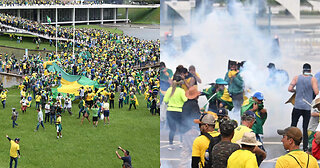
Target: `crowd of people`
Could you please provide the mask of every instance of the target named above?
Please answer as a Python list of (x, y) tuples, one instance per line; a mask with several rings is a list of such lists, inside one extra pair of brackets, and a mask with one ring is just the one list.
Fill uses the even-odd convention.
[[(247, 167), (259, 167), (267, 155), (261, 136), (264, 133), (263, 128), (268, 115), (267, 109), (264, 104), (264, 95), (260, 92), (248, 93), (244, 86), (245, 81), (243, 79), (240, 72), (242, 64), (235, 62), (229, 62), (229, 69), (224, 79), (219, 78), (206, 89), (200, 92), (197, 85), (201, 82), (200, 76), (196, 72), (194, 66), (190, 66), (188, 70), (182, 65), (177, 66), (175, 72), (165, 66), (165, 62), (160, 62), (160, 94), (161, 102), (164, 103), (161, 114), (167, 117), (163, 120), (169, 129), (169, 151), (176, 150), (176, 145), (173, 144), (175, 134), (179, 135), (182, 149), (181, 156), (183, 158), (180, 163), (179, 167), (190, 167), (194, 168), (215, 167), (219, 168), (226, 167), (230, 168)], [(319, 94), (318, 84), (317, 79), (311, 76), (311, 65), (307, 63), (303, 65), (303, 73), (293, 78), (288, 88), (288, 92), (294, 92), (295, 101), (292, 113), (292, 121), (290, 127), (277, 131), (279, 135), (283, 136), (281, 141), (285, 150), (289, 150), (289, 153), (279, 158), (276, 163), (276, 168), (293, 167), (319, 167), (316, 159), (320, 159), (320, 129), (319, 122), (320, 98), (314, 96)], [(199, 96), (205, 96), (208, 102), (200, 109), (198, 102)], [(300, 116), (303, 116), (303, 129), (302, 131), (296, 126)], [(232, 113), (238, 114), (240, 119), (236, 118), (232, 118), (227, 114)], [(199, 124), (199, 130), (195, 127), (194, 123)], [(299, 147), (300, 143), (303, 143), (303, 149)], [(191, 158), (191, 162), (185, 158)], [(269, 69), (274, 67), (267, 66)], [(247, 98), (246, 95), (252, 95)]]
[[(41, 125), (45, 131), (46, 123), (55, 125), (58, 139), (62, 138), (63, 114), (67, 112), (72, 116), (75, 106), (75, 101), (79, 101), (78, 106), (80, 111), (76, 115), (83, 123), (85, 119), (95, 127), (97, 127), (100, 119), (106, 125), (110, 123), (110, 112), (115, 108), (122, 108), (126, 107), (129, 110), (137, 109), (139, 104), (138, 99), (136, 95), (144, 95), (146, 101), (141, 103), (146, 103), (149, 110), (152, 115), (160, 114), (158, 95), (160, 84), (159, 73), (157, 69), (151, 66), (157, 65), (160, 59), (160, 40), (153, 41), (143, 40), (125, 35), (112, 33), (99, 29), (76, 29), (76, 40), (80, 42), (76, 46), (75, 55), (72, 54), (72, 42), (58, 42), (59, 52), (49, 52), (45, 55), (37, 54), (28, 54), (21, 57), (13, 54), (0, 53), (0, 72), (14, 73), (23, 75), (23, 80), (18, 87), (20, 91), (20, 100), (21, 108), (12, 109), (12, 124), (13, 128), (18, 127), (19, 118), (24, 116), (19, 114), (17, 109), (21, 109), (22, 114), (27, 114), (30, 109), (36, 109), (38, 113), (35, 131), (36, 133)], [(57, 86), (59, 87), (63, 85), (63, 77), (60, 72), (50, 70), (46, 64), (48, 62), (53, 62), (69, 75), (80, 75), (98, 83), (98, 86), (82, 86), (78, 88), (78, 93), (76, 96), (69, 94), (62, 93), (54, 94), (52, 88)], [(55, 36), (55, 27), (8, 15), (0, 14), (0, 19), (2, 23), (21, 28), (30, 31), (51, 36)], [(64, 38), (72, 39), (73, 35), (71, 28), (58, 28), (58, 36)], [(8, 93), (1, 83), (1, 98), (4, 109)], [(116, 100), (119, 100), (119, 107), (114, 106)], [(152, 65), (144, 70), (143, 69), (146, 65)]]
[[(86, 57), (92, 57), (96, 60), (108, 61), (111, 62), (115, 61), (118, 66), (123, 65), (128, 66), (136, 65), (143, 66), (147, 64), (156, 64), (160, 59), (160, 40), (153, 41), (143, 40), (136, 38), (109, 32), (101, 29), (93, 29), (87, 28), (75, 30), (75, 35), (73, 33), (73, 29), (66, 27), (59, 27), (57, 35), (60, 38), (69, 39), (66, 41), (58, 41), (58, 45), (59, 49), (67, 51), (71, 53), (65, 53), (61, 54), (62, 58), (60, 57), (61, 60), (65, 59), (69, 60), (72, 56), (72, 48), (73, 45), (72, 40), (74, 35), (75, 37), (75, 52)], [(56, 27), (53, 25), (46, 25), (22, 18), (0, 13), (0, 22), (8, 25), (51, 37), (55, 37), (56, 33)], [(56, 53), (51, 55), (55, 57), (54, 59), (58, 58)], [(83, 65), (82, 59), (77, 61), (81, 63), (80, 65)], [(112, 57), (107, 60), (105, 60), (107, 56)]]
[(73, 1), (75, 0), (70, 1), (54, 0), (55, 1), (47, 0), (1, 0), (0, 2), (0, 6), (22, 6), (41, 5), (83, 5), (81, 4), (85, 5), (104, 4), (108, 4), (115, 3), (119, 4), (123, 3), (123, 1), (115, 0), (104, 0), (84, 1)]

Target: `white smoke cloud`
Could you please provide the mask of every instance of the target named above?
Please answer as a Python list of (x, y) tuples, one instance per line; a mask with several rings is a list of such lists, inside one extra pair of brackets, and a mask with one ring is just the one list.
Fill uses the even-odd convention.
[[(271, 62), (275, 63), (277, 68), (283, 66), (288, 67), (282, 58), (275, 58), (272, 52), (272, 36), (263, 32), (256, 27), (254, 16), (254, 7), (245, 7), (240, 3), (234, 3), (232, 10), (232, 16), (226, 9), (215, 9), (207, 16), (205, 20), (197, 18), (193, 19), (193, 25), (191, 25), (192, 35), (195, 41), (186, 52), (173, 55), (170, 51), (161, 53), (161, 60), (166, 62), (167, 66), (174, 71), (176, 66), (181, 64), (187, 67), (194, 64), (203, 81), (199, 88), (204, 88), (209, 87), (207, 84), (215, 81), (216, 78), (224, 78), (227, 68), (228, 60), (247, 61), (241, 73), (245, 82), (246, 87), (251, 89), (249, 96), (253, 95), (255, 91), (259, 91), (263, 93), (265, 97), (265, 106), (268, 111), (268, 118), (264, 126), (265, 136), (276, 136), (276, 129), (289, 126), (291, 119), (291, 114), (292, 106), (283, 104), (291, 95), (287, 90), (288, 85), (267, 84), (269, 73), (266, 66)], [(202, 96), (199, 101), (200, 107), (207, 101)], [(295, 67), (294, 73), (290, 72), (289, 74), (299, 74)], [(202, 22), (197, 22), (197, 20), (202, 20)], [(293, 78), (290, 75), (290, 80)], [(283, 77), (276, 77), (279, 79)]]

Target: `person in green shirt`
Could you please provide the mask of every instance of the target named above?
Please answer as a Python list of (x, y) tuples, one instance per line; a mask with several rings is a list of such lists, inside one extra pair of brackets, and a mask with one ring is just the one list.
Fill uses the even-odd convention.
[(80, 119), (80, 116), (84, 109), (85, 102), (82, 97), (80, 97), (80, 101), (78, 105), (78, 106), (80, 110), (79, 109), (79, 114), (78, 119)]
[(249, 100), (248, 102), (244, 102), (244, 103), (241, 109), (241, 115), (246, 111), (251, 111), (255, 113), (256, 117), (256, 121), (253, 126), (252, 129), (255, 134), (256, 132), (257, 140), (259, 140), (261, 143), (262, 141), (260, 137), (260, 134), (263, 135), (263, 126), (267, 118), (267, 111), (264, 107), (264, 106), (263, 102), (264, 98), (263, 94), (260, 92), (256, 92)]
[(136, 110), (136, 99), (137, 99), (133, 92), (131, 92), (130, 95), (130, 103), (129, 110), (131, 110), (132, 104)]
[(97, 127), (98, 123), (98, 110), (99, 110), (96, 104), (92, 107), (94, 108), (91, 108), (92, 116), (93, 116), (92, 120), (93, 122), (93, 126)]
[(89, 122), (90, 124), (90, 119), (89, 118), (91, 106), (87, 104), (85, 104), (84, 109), (82, 112), (83, 114), (83, 118), (81, 120), (81, 126), (83, 124), (83, 120), (86, 118)]

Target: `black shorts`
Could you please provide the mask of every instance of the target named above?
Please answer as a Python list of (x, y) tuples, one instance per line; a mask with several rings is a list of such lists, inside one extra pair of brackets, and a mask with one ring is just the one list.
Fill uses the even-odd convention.
[(92, 121), (93, 120), (94, 121), (98, 121), (98, 117), (93, 117)]
[(109, 117), (109, 110), (104, 110), (104, 117)]

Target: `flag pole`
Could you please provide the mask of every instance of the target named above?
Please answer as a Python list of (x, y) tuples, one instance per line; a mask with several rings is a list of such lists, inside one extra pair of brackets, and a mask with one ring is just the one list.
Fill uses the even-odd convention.
[(75, 51), (75, 7), (73, 10), (73, 58), (75, 58), (74, 49)]
[(58, 42), (57, 35), (57, 24), (58, 20), (57, 7), (56, 8), (56, 14), (55, 12), (56, 16), (56, 20), (55, 18), (56, 24), (56, 54), (58, 57), (57, 46)]

